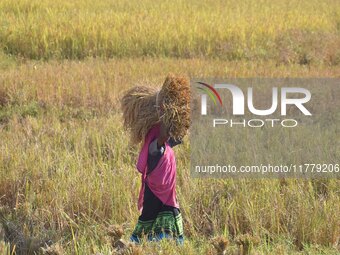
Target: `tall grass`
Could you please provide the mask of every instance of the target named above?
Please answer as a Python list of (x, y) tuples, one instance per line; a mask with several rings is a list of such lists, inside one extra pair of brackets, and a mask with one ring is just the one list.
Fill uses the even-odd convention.
[[(58, 242), (65, 254), (111, 253), (113, 248), (106, 234), (106, 225), (111, 224), (123, 225), (125, 232), (124, 239), (130, 235), (138, 216), (136, 202), (140, 179), (134, 167), (138, 149), (128, 144), (128, 135), (122, 126), (118, 99), (123, 91), (136, 84), (146, 82), (160, 85), (168, 71), (195, 77), (340, 77), (340, 4), (338, 0), (263, 0), (195, 1), (191, 0), (159, 1), (58, 0), (0, 0), (0, 223), (2, 213), (22, 231), (23, 235), (40, 239), (49, 238)], [(229, 254), (240, 254), (243, 247), (239, 243), (248, 236), (260, 240), (253, 243), (253, 254), (339, 254), (340, 218), (339, 180), (207, 180), (191, 179), (189, 172), (189, 144), (186, 140), (176, 151), (178, 168), (178, 195), (184, 217), (187, 241), (184, 247), (175, 247), (168, 243), (142, 245), (142, 251), (134, 250), (135, 254), (215, 254), (210, 240), (216, 235), (228, 239), (230, 244), (227, 250)], [(10, 254), (11, 246), (2, 241), (4, 232), (0, 225), (0, 254)]]
[(311, 0), (307, 1), (287, 0), (201, 1), (184, 0), (168, 1), (130, 1), (124, 0), (114, 1), (100, 0), (96, 1), (82, 0), (69, 1), (35, 0), (1, 0), (0, 5), (0, 47), (6, 54), (33, 59), (49, 59), (53, 58), (82, 59), (86, 57), (133, 57), (137, 56), (180, 57), (213, 57), (231, 60), (258, 60), (271, 59), (281, 63), (293, 63), (308, 64), (312, 62), (336, 65), (340, 62), (339, 48), (340, 42), (340, 5), (338, 0)]
[[(220, 60), (121, 59), (107, 61), (99, 60), (42, 63), (28, 62), (16, 68), (10, 68), (2, 71), (0, 79), (0, 204), (3, 210), (8, 211), (6, 217), (17, 223), (27, 235), (41, 238), (48, 237), (61, 244), (66, 254), (89, 254), (99, 252), (109, 255), (113, 248), (107, 239), (105, 228), (107, 224), (119, 224), (125, 227), (125, 239), (131, 232), (139, 215), (136, 206), (140, 177), (134, 168), (138, 149), (128, 144), (128, 135), (122, 127), (118, 101), (121, 92), (139, 81), (148, 80), (156, 85), (162, 82), (167, 71), (183, 72), (192, 77), (217, 76), (249, 77), (258, 75), (275, 77), (298, 76), (323, 76), (334, 77), (339, 75), (339, 67), (312, 66), (308, 68), (298, 65), (276, 67), (275, 63), (224, 62)], [(186, 141), (176, 149), (178, 172), (178, 195), (185, 221), (185, 232), (187, 241), (184, 247), (173, 247), (168, 242), (160, 245), (144, 244), (142, 254), (214, 254), (209, 240), (217, 235), (230, 239), (229, 254), (239, 254), (237, 240), (247, 235), (259, 238), (259, 243), (254, 245), (253, 252), (260, 254), (301, 254), (300, 251), (311, 254), (335, 254), (339, 253), (340, 215), (339, 180), (207, 180), (191, 179), (189, 171), (189, 160), (190, 144)], [(0, 252), (10, 249), (0, 241)]]

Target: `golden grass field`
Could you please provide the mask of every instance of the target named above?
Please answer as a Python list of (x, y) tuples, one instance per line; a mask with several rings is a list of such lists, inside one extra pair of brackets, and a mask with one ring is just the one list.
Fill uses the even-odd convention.
[(187, 58), (198, 57), (216, 57), (228, 60), (265, 60), (272, 59), (284, 63), (324, 63), (335, 65), (340, 63), (339, 47), (340, 39), (340, 5), (338, 0), (283, 0), (203, 1), (184, 0), (166, 1), (134, 1), (122, 0), (116, 1), (100, 0), (95, 2), (87, 0), (66, 1), (36, 0), (1, 0), (0, 5), (0, 43), (5, 53), (17, 56), (36, 59), (64, 58), (71, 59), (82, 59), (86, 57), (131, 57), (142, 56), (183, 57)]
[[(130, 145), (128, 133), (123, 129), (119, 100), (123, 92), (137, 84), (149, 83), (160, 86), (169, 72), (195, 77), (340, 77), (340, 4), (338, 0), (210, 1), (205, 3), (193, 1), (82, 1), (22, 0), (18, 1), (0, 0), (0, 211), (24, 242), (14, 247), (19, 254), (21, 247), (36, 245), (40, 240), (51, 239), (60, 254), (111, 254), (114, 250), (107, 232), (111, 225), (121, 225), (124, 230), (123, 238), (127, 240), (138, 218), (136, 201), (140, 185), (140, 177), (135, 168), (138, 147)], [(166, 241), (159, 244), (148, 243), (125, 250), (123, 254), (218, 254), (213, 245), (228, 240), (227, 254), (247, 254), (246, 245), (250, 254), (340, 254), (340, 183), (338, 179), (322, 180), (310, 180), (194, 179), (189, 176), (190, 146), (187, 139), (184, 144), (175, 149), (178, 169), (177, 191), (183, 214), (186, 240), (184, 247), (175, 247)], [(0, 254), (12, 254), (9, 245), (2, 240), (5, 232), (0, 226)]]

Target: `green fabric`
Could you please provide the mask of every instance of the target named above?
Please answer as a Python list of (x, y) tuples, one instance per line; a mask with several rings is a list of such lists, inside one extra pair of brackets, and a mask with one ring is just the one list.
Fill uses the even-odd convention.
[(183, 223), (181, 214), (179, 214), (175, 217), (171, 211), (163, 211), (165, 212), (160, 212), (155, 220), (145, 221), (138, 220), (138, 222), (133, 232), (133, 235), (140, 237), (144, 234), (145, 235), (164, 232), (170, 233), (175, 237), (184, 235), (183, 234)]

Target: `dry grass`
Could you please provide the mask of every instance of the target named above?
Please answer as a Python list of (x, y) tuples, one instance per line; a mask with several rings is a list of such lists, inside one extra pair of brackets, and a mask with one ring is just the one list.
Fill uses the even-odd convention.
[(83, 62), (69, 61), (60, 62), (52, 61), (47, 63), (41, 62), (29, 62), (21, 64), (15, 68), (5, 69), (0, 72), (1, 90), (5, 92), (5, 98), (11, 98), (11, 103), (24, 104), (34, 101), (57, 106), (68, 106), (80, 109), (84, 107), (105, 112), (120, 110), (120, 105), (117, 98), (121, 97), (126, 90), (138, 84), (148, 83), (161, 86), (164, 81), (164, 75), (171, 72), (180, 74), (184, 73), (191, 78), (212, 77), (272, 77), (340, 77), (340, 66), (312, 65), (307, 67), (296, 64), (288, 65), (277, 65), (275, 61), (261, 62), (248, 62), (240, 61), (228, 62), (220, 60), (188, 59), (147, 59), (114, 59), (105, 61), (92, 59)]
[[(152, 93), (163, 84), (165, 75), (172, 72), (190, 78), (215, 77), (340, 77), (340, 6), (338, 0), (299, 0), (195, 1), (191, 0), (161, 1), (137, 1), (41, 0), (1, 0), (0, 8), (0, 209), (5, 208), (5, 219), (23, 240), (41, 240), (52, 239), (55, 243), (42, 251), (48, 254), (175, 254), (238, 254), (242, 253), (267, 254), (340, 254), (340, 199), (339, 180), (203, 180), (190, 178), (189, 167), (190, 144), (186, 141), (176, 149), (178, 176), (178, 195), (184, 218), (186, 242), (183, 247), (174, 246), (171, 242), (156, 244), (146, 243), (139, 247), (127, 245), (120, 249), (131, 232), (138, 217), (136, 202), (141, 178), (136, 172), (135, 165), (138, 150), (127, 143), (129, 135), (123, 127), (119, 100), (125, 91), (138, 84), (153, 84), (147, 93)], [(3, 241), (6, 233), (0, 226), (0, 254), (9, 254), (14, 246)], [(140, 140), (148, 126), (137, 132), (135, 139)], [(128, 115), (126, 125), (131, 126), (134, 109)], [(178, 83), (168, 83), (174, 87), (170, 90), (176, 92)], [(321, 139), (326, 134), (321, 133), (314, 139)], [(185, 105), (188, 98), (179, 103)]]
[[(66, 254), (109, 254), (114, 250), (108, 237), (106, 225), (111, 224), (124, 225), (124, 240), (131, 233), (138, 216), (136, 205), (140, 178), (135, 169), (137, 149), (128, 146), (128, 133), (124, 131), (118, 99), (122, 93), (139, 82), (146, 81), (151, 84), (162, 84), (167, 72), (184, 73), (190, 77), (209, 77), (213, 76), (246, 77), (260, 76), (277, 77), (339, 77), (339, 66), (312, 65), (308, 67), (299, 65), (278, 65), (274, 62), (225, 62), (220, 60), (134, 59), (114, 60), (90, 60), (79, 63), (70, 61), (45, 63), (28, 62), (15, 68), (9, 68), (0, 72), (0, 86), (6, 93), (7, 103), (0, 108), (0, 118), (5, 118), (0, 125), (0, 204), (8, 207), (7, 218), (20, 223), (24, 234), (34, 239), (48, 237), (61, 244)], [(175, 247), (168, 243), (158, 245), (146, 244), (141, 247), (142, 252), (149, 254), (206, 254), (212, 247), (209, 240), (216, 236), (228, 236), (229, 244), (226, 248), (227, 252), (237, 252), (240, 248), (236, 241), (240, 236), (245, 235), (260, 239), (260, 243), (252, 246), (252, 252), (267, 254), (292, 254), (311, 253), (339, 254), (340, 217), (339, 180), (319, 181), (287, 180), (283, 183), (278, 180), (202, 180), (190, 178), (189, 167), (190, 146), (186, 141), (176, 149), (178, 176), (178, 194), (184, 217), (187, 242), (183, 247)], [(0, 241), (0, 251), (9, 248)]]
[(0, 92), (0, 106), (3, 107), (7, 104), (9, 100), (8, 95), (8, 94), (5, 90), (1, 89)]

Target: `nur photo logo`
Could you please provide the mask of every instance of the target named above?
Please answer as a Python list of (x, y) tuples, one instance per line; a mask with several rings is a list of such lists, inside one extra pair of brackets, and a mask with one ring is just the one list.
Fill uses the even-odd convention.
[(311, 116), (312, 114), (308, 109), (305, 104), (311, 100), (311, 93), (308, 89), (300, 87), (274, 87), (270, 88), (271, 92), (271, 98), (267, 98), (267, 100), (272, 100), (270, 106), (265, 109), (258, 109), (254, 103), (255, 99), (253, 87), (246, 87), (246, 94), (238, 85), (219, 83), (212, 85), (199, 81), (196, 87), (200, 91), (201, 107), (201, 115), (203, 116), (208, 114), (208, 95), (214, 106), (210, 104), (209, 107), (217, 107), (217, 100), (219, 104), (219, 107), (223, 107), (221, 93), (230, 93), (232, 97), (232, 107), (231, 111), (233, 116), (245, 116), (246, 110), (254, 116), (266, 116), (266, 118), (246, 119), (239, 120), (220, 118), (214, 118), (212, 123), (213, 127), (220, 125), (228, 125), (231, 127), (239, 126), (244, 127), (262, 127), (266, 124), (271, 127), (273, 127), (279, 123), (283, 127), (296, 127), (298, 123), (297, 119), (287, 118), (280, 119), (274, 118), (270, 118), (273, 114), (277, 114), (279, 111), (280, 116), (287, 116), (287, 110), (288, 106), (296, 107), (304, 116)]

